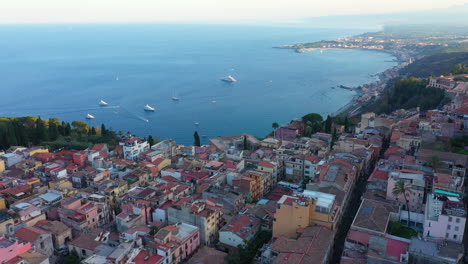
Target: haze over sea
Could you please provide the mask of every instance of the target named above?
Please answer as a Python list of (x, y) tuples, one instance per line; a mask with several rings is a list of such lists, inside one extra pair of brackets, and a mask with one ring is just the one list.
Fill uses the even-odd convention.
[[(271, 131), (271, 124), (275, 121), (284, 124), (307, 113), (316, 112), (325, 116), (336, 111), (351, 100), (355, 93), (338, 88), (332, 88), (338, 85), (357, 86), (377, 80), (377, 74), (395, 65), (390, 54), (369, 51), (331, 50), (296, 53), (292, 50), (275, 49), (271, 47), (287, 44), (333, 39), (361, 33), (367, 31), (356, 29), (329, 29), (286, 26), (142, 24), (121, 25), (113, 24), (93, 25), (0, 25), (0, 116), (39, 116), (43, 118), (56, 117), (66, 121), (83, 120), (94, 126), (99, 126), (103, 123), (115, 130), (130, 131), (138, 135), (175, 139), (178, 143), (192, 144), (194, 130), (207, 137), (201, 138), (204, 144), (209, 138), (246, 132), (262, 138)], [(231, 74), (239, 81), (232, 84), (221, 82), (220, 78)], [(156, 112), (144, 112), (143, 107), (148, 104), (156, 108)], [(98, 107), (100, 99), (109, 103), (110, 107)], [(96, 117), (93, 121), (84, 119), (88, 113)], [(172, 96), (178, 96), (179, 101), (172, 101)]]

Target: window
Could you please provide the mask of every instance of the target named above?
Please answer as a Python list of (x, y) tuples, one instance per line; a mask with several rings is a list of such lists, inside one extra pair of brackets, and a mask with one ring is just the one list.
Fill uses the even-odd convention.
[(452, 222), (452, 217), (450, 215), (448, 221), (451, 222)]
[(455, 231), (459, 231), (459, 227), (457, 225), (454, 229)]
[(446, 233), (446, 236), (444, 237), (448, 238), (449, 237), (449, 233)]
[(451, 230), (451, 225), (448, 225), (447, 228), (449, 230)]
[(453, 236), (453, 239), (457, 239), (457, 235), (455, 233)]
[(43, 249), (44, 249), (44, 242), (40, 242), (40, 248)]
[(430, 221), (428, 225), (430, 228), (432, 225), (432, 223)]
[(460, 223), (460, 218), (456, 218), (456, 223)]

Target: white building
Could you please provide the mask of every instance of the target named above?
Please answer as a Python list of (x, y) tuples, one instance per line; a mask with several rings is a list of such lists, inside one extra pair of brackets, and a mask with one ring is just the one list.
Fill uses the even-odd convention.
[(140, 138), (134, 137), (128, 137), (123, 139), (123, 141), (119, 144), (123, 146), (123, 150), (124, 158), (130, 160), (134, 160), (138, 159), (140, 155), (150, 149), (150, 146), (148, 142)]

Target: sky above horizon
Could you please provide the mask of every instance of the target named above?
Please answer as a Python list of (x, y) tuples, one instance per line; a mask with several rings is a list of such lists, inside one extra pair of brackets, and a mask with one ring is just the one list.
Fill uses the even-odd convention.
[(0, 23), (84, 23), (107, 22), (217, 22), (276, 20), (288, 20), (293, 21), (300, 18), (333, 15), (378, 14), (425, 10), (467, 4), (468, 0), (382, 0), (378, 1), (372, 0), (331, 0), (325, 1), (297, 0), (151, 0), (0, 0)]

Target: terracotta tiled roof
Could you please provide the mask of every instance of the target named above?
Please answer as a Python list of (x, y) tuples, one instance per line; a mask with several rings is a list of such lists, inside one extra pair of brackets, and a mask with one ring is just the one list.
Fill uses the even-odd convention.
[(43, 234), (47, 234), (48, 232), (36, 227), (24, 227), (20, 229), (14, 234), (16, 235), (14, 236), (23, 241), (26, 241), (32, 243), (41, 235)]

